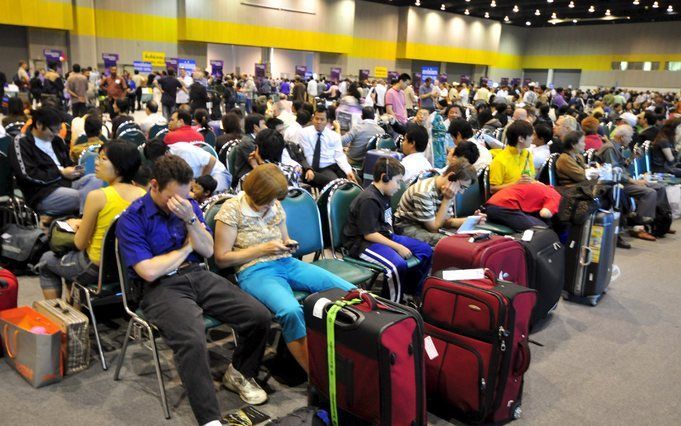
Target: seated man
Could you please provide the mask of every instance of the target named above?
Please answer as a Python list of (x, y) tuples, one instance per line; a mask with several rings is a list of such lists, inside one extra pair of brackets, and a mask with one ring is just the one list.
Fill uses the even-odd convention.
[(192, 122), (192, 118), (191, 113), (181, 108), (172, 113), (171, 117), (168, 123), (169, 132), (165, 135), (164, 144), (171, 145), (178, 142), (185, 142), (189, 143), (196, 142), (204, 142), (204, 136), (191, 126)]
[(130, 105), (128, 99), (124, 97), (116, 100), (113, 105), (114, 117), (113, 115), (111, 123), (112, 127), (112, 138), (115, 137), (119, 127), (124, 123), (130, 121), (134, 121), (133, 117), (129, 115), (130, 109)]
[(8, 156), (15, 177), (28, 205), (42, 214), (49, 214), (54, 217), (81, 212), (87, 195), (90, 191), (101, 187), (103, 183), (92, 174), (83, 176), (83, 170), (74, 164), (69, 155), (69, 148), (63, 139), (57, 135), (61, 124), (59, 111), (50, 107), (42, 107), (33, 112), (31, 122), (25, 135), (10, 145)]
[(253, 379), (257, 372), (267, 343), (271, 314), (262, 304), (223, 278), (204, 269), (200, 264), (204, 258), (213, 256), (213, 239), (197, 203), (188, 199), (193, 170), (179, 157), (170, 155), (159, 158), (154, 164), (150, 191), (131, 205), (120, 217), (116, 231), (116, 236), (131, 279), (143, 280), (141, 306), (147, 319), (159, 329), (164, 340), (173, 351), (177, 369), (188, 396), (192, 410), (199, 424), (218, 425), (221, 415), (210, 370), (203, 316), (207, 314), (231, 326), (236, 334), (236, 348), (230, 364), (223, 378), (223, 385), (236, 392), (247, 404), (263, 404), (268, 396)]
[(308, 163), (311, 167), (305, 171), (304, 181), (314, 187), (321, 188), (333, 180), (340, 178), (346, 178), (352, 181), (357, 182), (351, 167), (343, 150), (340, 135), (327, 127), (327, 110), (322, 106), (317, 106), (313, 119), (313, 126), (304, 128), (300, 133), (299, 141)]
[(495, 156), (490, 166), (490, 180), (491, 192), (494, 193), (506, 187), (520, 182), (527, 183), (532, 182), (536, 174), (532, 154), (528, 149), (533, 141), (534, 130), (531, 124), (525, 121), (516, 121), (507, 127), (507, 146)]
[[(399, 188), (404, 170), (399, 161), (388, 156), (386, 159), (377, 161), (374, 168), (373, 183), (364, 190), (351, 204), (348, 219), (343, 230), (343, 243), (351, 256), (380, 265), (384, 268), (387, 288), (383, 288), (383, 296), (395, 302), (400, 302), (405, 291), (415, 294), (420, 292), (421, 284), (430, 269), (432, 250), (427, 244), (409, 237), (393, 234), (392, 219), (391, 198)], [(408, 270), (406, 260), (413, 255), (421, 261), (417, 266)], [(410, 288), (406, 287), (411, 282)]]
[(538, 124), (534, 126), (535, 132), (530, 150), (532, 154), (535, 168), (535, 170), (541, 170), (541, 169), (549, 158), (551, 154), (549, 144), (551, 143), (553, 134), (551, 128), (544, 124)]
[(243, 176), (249, 172), (253, 167), (249, 164), (253, 153), (256, 147), (255, 142), (255, 138), (260, 131), (266, 129), (265, 117), (259, 114), (249, 114), (245, 119), (244, 124), (245, 132), (239, 143), (233, 149), (235, 150), (234, 165), (234, 170), (230, 170), (232, 177), (231, 187), (235, 188)]
[(477, 173), (474, 168), (465, 158), (450, 159), (450, 164), (441, 175), (421, 180), (408, 188), (402, 197), (395, 213), (395, 228), (398, 233), (427, 243), (434, 246), (447, 235), (439, 232), (440, 228), (457, 228), (462, 225), (466, 218), (456, 218), (453, 211), (456, 195), (464, 191), (477, 181)]
[(85, 151), (90, 146), (103, 144), (107, 140), (101, 135), (102, 127), (102, 121), (99, 115), (95, 113), (96, 114), (87, 114), (84, 118), (84, 139), (82, 136), (70, 147), (70, 158), (76, 163), (84, 150)]
[(145, 111), (147, 115), (140, 124), (141, 129), (148, 138), (150, 130), (154, 126), (167, 126), (167, 121), (163, 114), (158, 111), (159, 107), (156, 101), (151, 100), (146, 103)]
[(447, 131), (451, 136), (456, 147), (464, 141), (469, 141), (475, 144), (479, 152), (478, 159), (473, 165), (477, 171), (482, 170), (492, 163), (492, 156), (490, 152), (483, 141), (473, 137), (473, 130), (470, 124), (465, 119), (459, 118), (451, 121)]
[(536, 226), (547, 227), (547, 220), (558, 212), (561, 196), (553, 187), (537, 182), (531, 183), (521, 183), (509, 186), (497, 192), (487, 201), (486, 206), (487, 219), (492, 222), (507, 226), (519, 232)]
[(352, 127), (341, 139), (343, 146), (348, 148), (347, 153), (348, 161), (354, 165), (362, 165), (367, 151), (367, 146), (371, 138), (377, 135), (381, 135), (385, 134), (385, 130), (376, 123), (374, 109), (371, 107), (364, 107), (362, 110), (361, 121)]
[(405, 170), (403, 180), (407, 184), (422, 172), (427, 170), (432, 169), (432, 165), (425, 157), (424, 152), (428, 145), (428, 132), (424, 127), (413, 124), (408, 124), (402, 145), (402, 151), (405, 156), (402, 160), (402, 165)]

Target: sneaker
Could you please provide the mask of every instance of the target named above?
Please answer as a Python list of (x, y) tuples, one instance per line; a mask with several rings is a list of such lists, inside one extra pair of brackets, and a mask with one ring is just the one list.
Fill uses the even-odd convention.
[(242, 400), (248, 404), (257, 405), (265, 403), (268, 398), (267, 394), (256, 382), (253, 378), (247, 379), (230, 364), (223, 378), (222, 382), (225, 387), (233, 392), (238, 393)]

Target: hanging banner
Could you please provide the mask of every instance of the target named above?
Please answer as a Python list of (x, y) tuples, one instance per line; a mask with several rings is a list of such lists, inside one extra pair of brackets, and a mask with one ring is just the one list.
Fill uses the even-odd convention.
[(136, 70), (140, 72), (141, 73), (151, 73), (152, 71), (152, 65), (150, 62), (140, 61), (134, 61), (133, 64), (134, 70)]
[(105, 69), (116, 66), (119, 59), (119, 55), (114, 53), (102, 53), (102, 57)]
[(43, 55), (45, 56), (46, 62), (48, 67), (54, 69), (57, 73), (62, 74), (62, 63), (65, 59), (61, 50), (49, 49), (43, 49)]
[(369, 77), (370, 70), (368, 69), (360, 69), (359, 72), (359, 79), (360, 81), (367, 80)]
[(507, 77), (501, 77), (499, 85), (502, 86), (508, 86), (509, 84), (509, 78)]
[(523, 81), (523, 86), (527, 86), (533, 81), (529, 78), (525, 78)]
[(222, 78), (223, 74), (224, 61), (220, 60), (212, 60), (210, 61), (211, 71), (211, 75), (217, 78)]
[(193, 59), (181, 58), (177, 58), (178, 69), (183, 69), (190, 72), (195, 70), (196, 68), (196, 61)]
[(295, 75), (302, 77), (306, 77), (305, 76), (307, 72), (307, 66), (300, 65), (295, 67)]
[(425, 66), (421, 68), (422, 80), (425, 81), (429, 77), (432, 81), (436, 81), (438, 77), (439, 72), (439, 68), (437, 67), (429, 66)]
[(399, 77), (399, 72), (395, 71), (389, 71), (388, 74), (388, 80), (391, 85), (393, 81), (393, 80), (397, 80)]
[(375, 66), (374, 69), (374, 77), (379, 78), (387, 78), (388, 76), (388, 71), (387, 67), (383, 67)]
[(511, 81), (511, 86), (518, 86), (520, 84), (521, 80), (520, 78), (513, 78)]
[(448, 80), (448, 74), (446, 73), (441, 73), (438, 78), (438, 80), (442, 83), (446, 83)]
[(337, 67), (333, 67), (330, 71), (330, 79), (333, 81), (338, 82), (341, 78), (341, 68)]
[(178, 70), (178, 59), (176, 58), (169, 58), (165, 60), (165, 65), (167, 69), (174, 69), (176, 73)]
[(469, 75), (461, 74), (460, 77), (460, 83), (464, 84), (470, 84), (471, 80), (471, 79)]
[(158, 67), (162, 67), (166, 66), (166, 56), (165, 52), (142, 51), (142, 61), (151, 63), (153, 67), (154, 66)]
[(264, 78), (266, 75), (266, 64), (260, 63), (256, 63), (255, 66), (255, 76), (259, 78)]

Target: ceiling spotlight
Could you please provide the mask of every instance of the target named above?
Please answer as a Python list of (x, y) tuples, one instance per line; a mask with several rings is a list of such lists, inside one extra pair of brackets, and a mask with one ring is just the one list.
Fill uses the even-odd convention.
[(417, 6), (417, 7), (421, 5), (420, 0), (416, 0), (415, 2), (415, 6)]
[(529, 21), (527, 21), (525, 22), (526, 26), (530, 26), (531, 24), (531, 22)]
[(490, 7), (494, 7), (493, 8), (497, 6), (496, 1), (494, 0), (492, 0), (490, 6)]
[(577, 19), (573, 19), (572, 22), (576, 24), (578, 22)]
[(593, 5), (591, 5), (588, 10), (588, 12), (593, 13), (595, 12), (595, 9)]
[(508, 16), (505, 16), (504, 18), (504, 22), (509, 22), (510, 21)]
[(668, 14), (669, 13), (673, 13), (674, 10), (672, 5), (670, 4), (667, 9)]
[(513, 9), (511, 10), (515, 13), (516, 13), (520, 10), (519, 9), (517, 5), (514, 5)]
[(552, 19), (557, 19), (557, 15), (554, 11), (551, 16)]
[(466, 2), (470, 2), (472, 0), (465, 0)]
[(605, 16), (610, 16), (611, 14), (610, 9), (607, 9), (605, 13)]
[(638, 5), (640, 4), (639, 0), (634, 0), (633, 3), (634, 5)]
[(574, 2), (575, 1), (570, 1), (569, 5), (568, 6), (569, 8), (573, 8), (575, 7)]
[(658, 8), (659, 6), (658, 2), (656, 1), (655, 1), (652, 6), (654, 8)]
[(540, 10), (538, 9), (536, 9), (535, 14), (536, 16), (540, 16), (541, 14)]
[(489, 18), (490, 17), (489, 12), (485, 12), (484, 16), (485, 18)]
[(553, 0), (547, 0), (548, 3), (553, 3)]
[(446, 4), (442, 3), (440, 9), (444, 11), (445, 9), (445, 5)]
[(464, 13), (465, 15), (469, 15), (470, 14), (469, 9), (465, 9)]

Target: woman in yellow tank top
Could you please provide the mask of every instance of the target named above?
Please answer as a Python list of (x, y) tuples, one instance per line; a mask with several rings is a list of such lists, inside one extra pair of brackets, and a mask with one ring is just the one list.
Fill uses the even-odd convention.
[(48, 250), (42, 257), (40, 263), (40, 283), (44, 297), (48, 299), (61, 297), (62, 289), (62, 278), (84, 284), (97, 284), (103, 238), (112, 221), (134, 201), (146, 192), (132, 184), (141, 163), (141, 159), (136, 144), (122, 140), (114, 140), (104, 145), (100, 150), (95, 169), (95, 176), (108, 184), (108, 186), (88, 193), (84, 207), (82, 219), (71, 219), (67, 221), (76, 232), (74, 240), (77, 249), (61, 257)]

